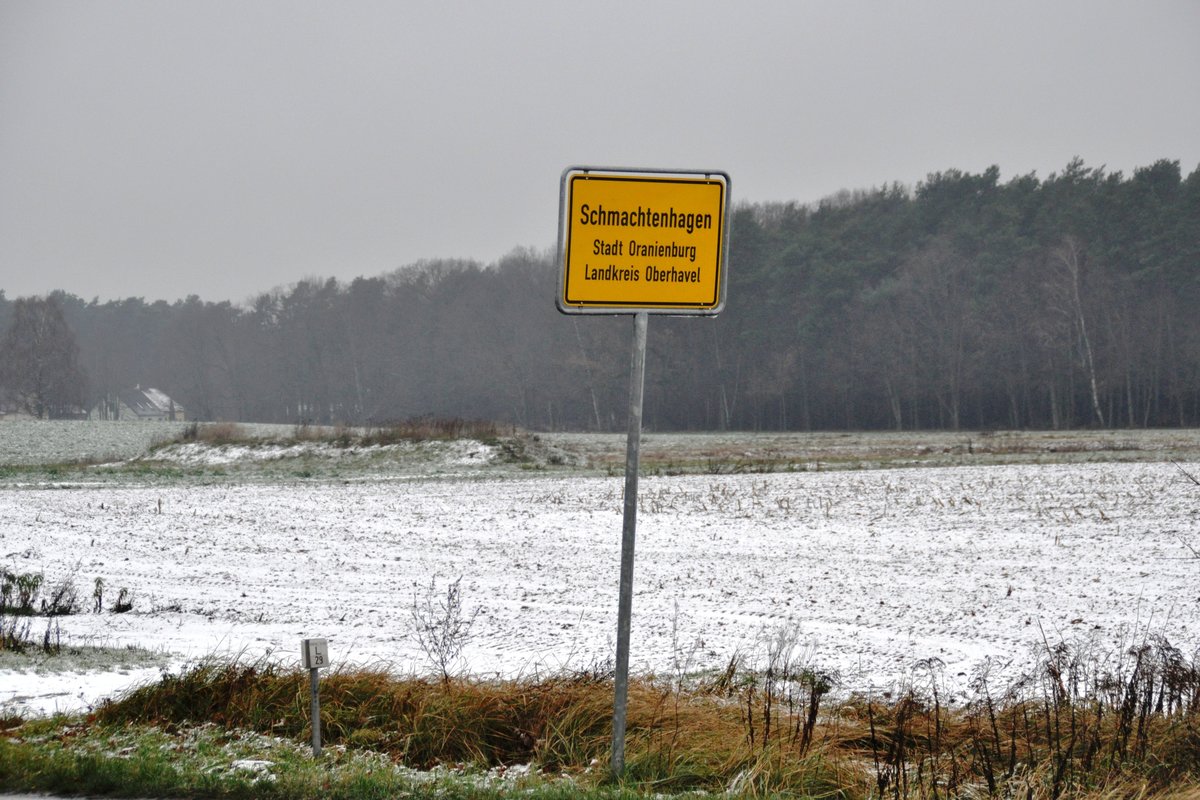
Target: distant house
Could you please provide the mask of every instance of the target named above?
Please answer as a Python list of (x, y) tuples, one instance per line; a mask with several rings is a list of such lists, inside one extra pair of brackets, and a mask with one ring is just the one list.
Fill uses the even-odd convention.
[(149, 387), (143, 388), (139, 386), (120, 392), (115, 396), (110, 395), (93, 408), (90, 415), (91, 419), (110, 420), (179, 421), (186, 420), (185, 409), (162, 391)]

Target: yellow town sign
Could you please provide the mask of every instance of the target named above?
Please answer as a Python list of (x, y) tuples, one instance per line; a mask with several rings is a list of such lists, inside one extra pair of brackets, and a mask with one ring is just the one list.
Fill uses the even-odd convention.
[(729, 177), (721, 172), (680, 172), (571, 168), (563, 173), (560, 201), (560, 259), (562, 266), (557, 306), (564, 313), (616, 313), (717, 314), (724, 302)]

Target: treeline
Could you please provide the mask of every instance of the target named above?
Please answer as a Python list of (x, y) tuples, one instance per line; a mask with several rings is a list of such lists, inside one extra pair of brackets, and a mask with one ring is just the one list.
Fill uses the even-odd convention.
[[(1124, 176), (1075, 162), (1043, 180), (1031, 175), (1000, 182), (999, 171), (937, 173), (913, 189), (897, 185), (835, 196), (817, 204), (741, 204), (732, 213), (728, 304), (718, 319), (650, 319), (645, 418), (647, 429), (969, 429), (1200, 426), (1200, 168), (1184, 178), (1178, 162), (1163, 160)], [(628, 317), (566, 317), (554, 310), (558, 270), (553, 253), (521, 250), (488, 265), (457, 261), (428, 262), (348, 283), (313, 279), (261, 295), (245, 308), (226, 302), (88, 302), (65, 293), (56, 296), (74, 333), (93, 400), (139, 384), (163, 388), (198, 418), (295, 423), (376, 423), (425, 415), (491, 419), (538, 429), (623, 430), (633, 325)], [(0, 331), (14, 305), (0, 295)]]

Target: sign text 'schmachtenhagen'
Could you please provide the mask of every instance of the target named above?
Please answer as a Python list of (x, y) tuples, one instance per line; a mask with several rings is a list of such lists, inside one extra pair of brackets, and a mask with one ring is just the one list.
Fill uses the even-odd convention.
[(572, 172), (565, 175), (563, 267), (559, 308), (568, 313), (579, 310), (655, 310), (671, 313), (715, 313), (722, 304), (727, 179), (723, 175), (687, 176), (640, 175), (582, 172)]

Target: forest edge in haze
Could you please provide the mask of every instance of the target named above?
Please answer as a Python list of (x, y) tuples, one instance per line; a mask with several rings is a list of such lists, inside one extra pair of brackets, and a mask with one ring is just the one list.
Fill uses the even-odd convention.
[[(1190, 427), (1200, 425), (1200, 167), (1184, 177), (1178, 161), (1160, 160), (1127, 176), (1074, 161), (1043, 180), (1028, 174), (1001, 183), (997, 166), (976, 175), (955, 170), (932, 174), (914, 189), (896, 185), (836, 195), (814, 205), (740, 203), (732, 214), (727, 307), (716, 319), (654, 318), (649, 336), (644, 421), (649, 430), (1060, 429), (1082, 427)], [(315, 424), (378, 424), (425, 415), (496, 420), (536, 430), (620, 430), (625, 426), (630, 318), (560, 316), (553, 301), (559, 267), (552, 251), (515, 250), (493, 264), (448, 260), (421, 262), (375, 278), (306, 279), (248, 302), (87, 301), (62, 291), (52, 295), (75, 337), (87, 409), (134, 386), (153, 386), (171, 395), (193, 419)], [(0, 292), (0, 334), (11, 330), (18, 302)], [(6, 346), (0, 360), (11, 362), (16, 349)], [(11, 400), (12, 363), (4, 387)]]

